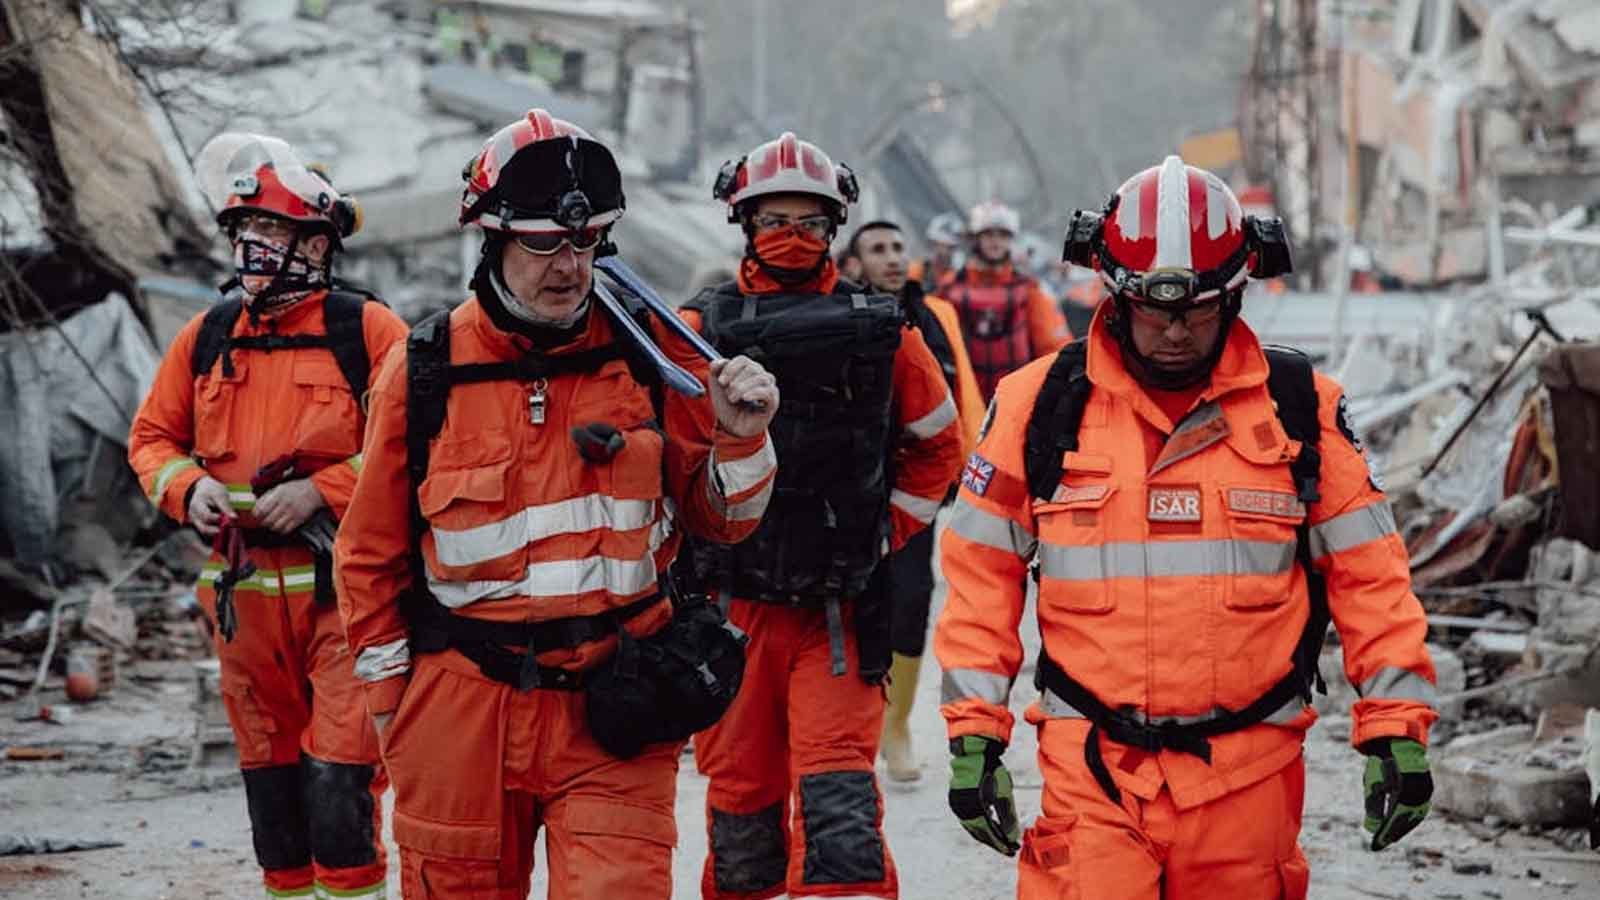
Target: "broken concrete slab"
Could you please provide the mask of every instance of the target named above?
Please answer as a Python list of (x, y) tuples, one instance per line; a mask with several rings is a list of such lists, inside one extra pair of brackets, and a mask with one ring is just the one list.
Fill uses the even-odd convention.
[(110, 590), (101, 587), (92, 593), (82, 624), (83, 632), (94, 640), (112, 647), (128, 650), (134, 649), (138, 635), (137, 619), (133, 610), (120, 602)]
[(1569, 755), (1531, 754), (1533, 726), (1519, 725), (1459, 738), (1441, 751), (1432, 768), (1435, 787), (1433, 802), (1440, 810), (1476, 820), (1493, 814), (1513, 823), (1531, 825), (1572, 825), (1582, 823), (1589, 810), (1588, 784), (1575, 751)]

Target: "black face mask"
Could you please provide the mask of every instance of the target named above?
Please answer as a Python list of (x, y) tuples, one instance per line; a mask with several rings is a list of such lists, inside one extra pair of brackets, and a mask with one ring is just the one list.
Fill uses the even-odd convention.
[(1217, 336), (1212, 347), (1195, 363), (1179, 368), (1161, 366), (1139, 352), (1131, 334), (1132, 313), (1127, 300), (1119, 294), (1114, 300), (1114, 314), (1107, 323), (1131, 372), (1140, 383), (1159, 390), (1182, 390), (1193, 387), (1208, 380), (1224, 350), (1231, 327), (1238, 315), (1242, 302), (1242, 289), (1230, 291), (1223, 299)]

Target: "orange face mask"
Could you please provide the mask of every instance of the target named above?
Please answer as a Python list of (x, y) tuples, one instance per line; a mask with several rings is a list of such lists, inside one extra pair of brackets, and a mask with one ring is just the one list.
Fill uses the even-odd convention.
[(780, 284), (751, 257), (744, 258), (739, 275), (740, 288), (748, 294), (788, 292), (805, 293), (830, 293), (838, 279), (835, 263), (827, 253), (829, 243), (798, 228), (790, 227), (759, 233), (753, 239), (754, 252), (767, 267), (805, 273), (817, 268), (817, 275), (799, 284)]

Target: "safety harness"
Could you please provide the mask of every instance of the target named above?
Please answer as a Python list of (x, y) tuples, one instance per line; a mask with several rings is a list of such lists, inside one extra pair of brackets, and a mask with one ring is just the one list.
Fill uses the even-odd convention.
[[(544, 652), (575, 647), (617, 634), (624, 623), (654, 606), (664, 597), (660, 589), (618, 608), (595, 614), (531, 623), (492, 622), (456, 614), (437, 600), (427, 588), (427, 576), (419, 539), (428, 526), (416, 492), (429, 472), (431, 442), (443, 428), (449, 393), (456, 386), (499, 381), (533, 381), (563, 376), (593, 374), (610, 361), (624, 360), (634, 381), (649, 390), (657, 424), (661, 421), (665, 387), (655, 367), (639, 348), (620, 340), (576, 352), (553, 355), (531, 354), (510, 362), (451, 364), (449, 311), (441, 311), (413, 328), (407, 342), (406, 444), (414, 538), (412, 556), (413, 586), (401, 602), (411, 629), (410, 648), (414, 654), (440, 652), (451, 647), (477, 664), (485, 676), (525, 691), (537, 688), (572, 691), (584, 688), (583, 673), (537, 664), (536, 656)], [(636, 298), (619, 291), (631, 316), (648, 330), (650, 314)]]
[(1026, 312), (1028, 279), (1015, 276), (1002, 285), (973, 285), (968, 278), (968, 269), (964, 267), (942, 289), (946, 298), (956, 306), (973, 367), (984, 399), (992, 397), (999, 380), (1031, 360), (1032, 354)]
[[(1309, 704), (1313, 691), (1326, 692), (1317, 664), (1330, 619), (1325, 578), (1312, 565), (1307, 520), (1297, 526), (1297, 560), (1304, 570), (1311, 611), (1291, 658), (1291, 670), (1259, 698), (1238, 710), (1226, 710), (1201, 722), (1151, 722), (1134, 708), (1112, 709), (1041, 650), (1034, 684), (1058, 696), (1092, 723), (1085, 745), (1085, 761), (1097, 782), (1112, 801), (1120, 804), (1121, 795), (1103, 759), (1098, 738), (1101, 733), (1116, 742), (1152, 753), (1165, 749), (1190, 754), (1210, 763), (1210, 739), (1261, 723), (1298, 697)], [(1086, 373), (1086, 342), (1079, 340), (1061, 349), (1047, 374), (1029, 418), (1025, 434), (1024, 466), (1030, 494), (1043, 500), (1051, 499), (1062, 476), (1064, 454), (1077, 450), (1079, 429), (1092, 387)], [(1302, 444), (1299, 456), (1289, 463), (1299, 501), (1306, 505), (1319, 500), (1320, 465), (1318, 403), (1311, 360), (1296, 350), (1271, 346), (1263, 348), (1269, 365), (1268, 391), (1286, 435)]]

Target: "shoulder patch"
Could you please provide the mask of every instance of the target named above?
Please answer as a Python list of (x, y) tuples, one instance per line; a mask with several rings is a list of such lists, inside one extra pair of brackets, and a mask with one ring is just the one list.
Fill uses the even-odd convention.
[(977, 496), (984, 496), (987, 491), (995, 473), (995, 466), (978, 454), (973, 452), (968, 460), (962, 474), (962, 485)]
[(1380, 492), (1385, 492), (1383, 476), (1372, 456), (1367, 451), (1355, 429), (1349, 413), (1347, 396), (1340, 394), (1336, 416), (1336, 426), (1340, 432), (1361, 456), (1368, 469), (1369, 482), (1374, 489)]

